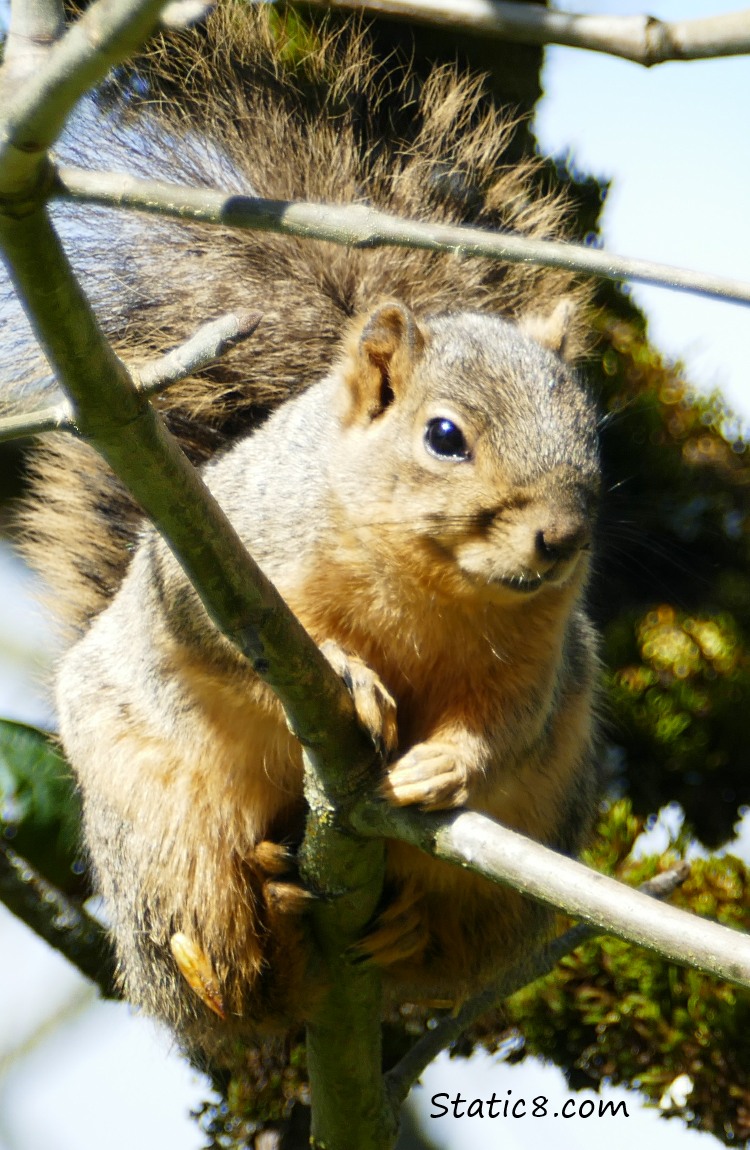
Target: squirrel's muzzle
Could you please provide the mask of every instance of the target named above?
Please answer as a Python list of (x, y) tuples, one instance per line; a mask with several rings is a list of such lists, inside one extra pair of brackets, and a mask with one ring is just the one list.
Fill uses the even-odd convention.
[(463, 570), (493, 585), (500, 585), (521, 593), (535, 592), (545, 586), (557, 586), (568, 582), (575, 573), (582, 556), (591, 546), (595, 516), (595, 493), (584, 486), (546, 482), (541, 488), (521, 492), (491, 512), (485, 512), (477, 521), (478, 531), (457, 548), (457, 557)]
[(580, 551), (589, 548), (592, 532), (591, 523), (581, 514), (555, 514), (548, 523), (537, 530), (534, 542), (539, 564), (555, 564), (574, 558)]

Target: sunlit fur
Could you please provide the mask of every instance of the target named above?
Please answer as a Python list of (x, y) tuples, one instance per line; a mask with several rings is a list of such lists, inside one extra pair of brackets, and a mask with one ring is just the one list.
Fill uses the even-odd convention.
[[(579, 604), (588, 563), (580, 545), (564, 576), (550, 574), (534, 592), (513, 590), (511, 577), (529, 564), (504, 530), (477, 527), (477, 514), (516, 502), (515, 519), (544, 523), (575, 503), (583, 526), (590, 523), (598, 478), (593, 409), (557, 359), (500, 319), (459, 314), (418, 323), (402, 305), (385, 305), (357, 335), (331, 375), (277, 411), (265, 425), (206, 470), (207, 480), (249, 548), (317, 642), (331, 638), (372, 666), (397, 702), (399, 745), (385, 785), (390, 799), (436, 809), (467, 804), (561, 849), (573, 849), (588, 826), (595, 791), (591, 711), (595, 664), (593, 637)], [(236, 1030), (280, 1027), (303, 1015), (312, 1000), (301, 925), (266, 903), (253, 847), (263, 839), (298, 836), (302, 817), (300, 753), (274, 697), (215, 631), (166, 546), (148, 533), (117, 596), (63, 661), (57, 689), (63, 740), (83, 785), (90, 847), (113, 917), (128, 995), (215, 1053)], [(421, 943), (410, 953), (386, 950), (386, 984), (392, 996), (425, 999), (459, 997), (525, 950), (545, 916), (518, 896), (396, 844), (389, 845), (388, 880), (418, 928)], [(473, 415), (472, 459), (457, 463), (433, 460), (421, 444), (422, 410), (446, 402)], [(197, 941), (215, 973), (228, 1021), (203, 1007), (171, 962), (169, 939), (176, 931)], [(401, 776), (416, 754), (430, 761), (415, 798)], [(391, 391), (383, 408), (382, 373), (386, 360)]]

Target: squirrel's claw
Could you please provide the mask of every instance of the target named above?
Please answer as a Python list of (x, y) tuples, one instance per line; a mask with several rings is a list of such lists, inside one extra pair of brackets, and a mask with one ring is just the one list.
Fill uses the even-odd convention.
[(379, 753), (386, 759), (392, 754), (396, 747), (398, 737), (396, 715), (396, 703), (375, 672), (366, 664), (357, 658), (346, 654), (336, 642), (329, 640), (322, 644), (320, 649), (337, 674), (342, 678), (352, 696), (359, 720), (370, 735)]
[(317, 900), (317, 896), (299, 883), (270, 881), (264, 884), (264, 894), (267, 904), (274, 910), (283, 914), (302, 914), (308, 912)]
[(211, 1011), (224, 1021), (227, 1018), (219, 982), (210, 960), (203, 950), (186, 934), (179, 932), (171, 936), (170, 948), (178, 969), (187, 983), (194, 992)]
[(404, 960), (416, 958), (423, 953), (429, 940), (429, 932), (421, 900), (414, 893), (408, 885), (381, 913), (371, 931), (349, 950), (357, 961), (371, 962), (381, 967), (389, 966)]
[(255, 844), (252, 850), (252, 854), (248, 860), (258, 867), (264, 876), (278, 876), (296, 873), (296, 860), (293, 852), (285, 845), (269, 840), (261, 840)]
[(254, 847), (247, 860), (261, 871), (265, 901), (273, 911), (283, 914), (301, 914), (307, 912), (316, 900), (315, 894), (302, 885), (297, 879), (297, 863), (295, 855), (288, 847), (270, 840), (260, 840)]
[(397, 806), (419, 805), (426, 810), (450, 809), (466, 805), (468, 798), (467, 773), (465, 766), (457, 757), (457, 749), (453, 744), (428, 742), (417, 744), (389, 768), (387, 775), (379, 789), (379, 795)]

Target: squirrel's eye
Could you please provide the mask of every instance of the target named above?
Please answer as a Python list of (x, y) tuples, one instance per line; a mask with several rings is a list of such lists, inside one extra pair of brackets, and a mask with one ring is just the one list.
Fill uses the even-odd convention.
[(469, 450), (463, 433), (457, 425), (450, 419), (437, 417), (428, 421), (425, 430), (424, 440), (427, 448), (431, 454), (443, 459), (464, 460), (469, 458)]

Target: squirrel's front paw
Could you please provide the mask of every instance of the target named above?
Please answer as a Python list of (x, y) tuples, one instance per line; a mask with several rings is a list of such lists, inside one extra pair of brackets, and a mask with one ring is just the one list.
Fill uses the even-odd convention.
[(466, 805), (469, 796), (466, 766), (458, 759), (456, 746), (450, 743), (426, 742), (416, 745), (390, 767), (386, 777), (379, 789), (380, 795), (397, 806), (418, 805), (427, 810), (449, 809)]
[(337, 643), (329, 640), (323, 643), (320, 649), (337, 674), (342, 678), (353, 698), (358, 718), (370, 735), (378, 751), (387, 759), (396, 747), (397, 739), (396, 703), (373, 670), (358, 658), (347, 655)]

